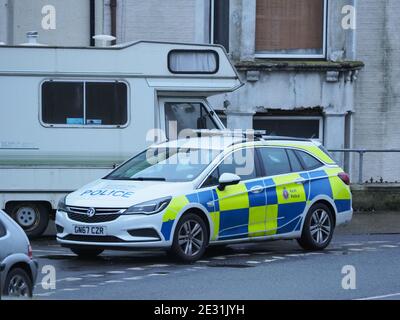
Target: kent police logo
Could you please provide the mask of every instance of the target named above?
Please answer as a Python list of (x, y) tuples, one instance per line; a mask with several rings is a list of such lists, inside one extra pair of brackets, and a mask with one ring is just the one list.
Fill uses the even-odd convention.
[(284, 188), (283, 192), (283, 196), (286, 201), (289, 197), (289, 193), (286, 188), (285, 190)]
[(96, 212), (95, 208), (89, 208), (86, 213), (87, 216), (91, 218), (92, 217), (96, 214)]

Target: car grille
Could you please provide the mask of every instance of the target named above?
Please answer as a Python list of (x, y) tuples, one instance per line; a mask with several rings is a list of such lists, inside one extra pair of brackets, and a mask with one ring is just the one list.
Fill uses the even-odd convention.
[(69, 219), (80, 222), (87, 223), (97, 223), (108, 222), (116, 220), (117, 218), (121, 216), (121, 212), (125, 208), (96, 208), (96, 214), (92, 217), (87, 216), (88, 207), (68, 207), (68, 215)]

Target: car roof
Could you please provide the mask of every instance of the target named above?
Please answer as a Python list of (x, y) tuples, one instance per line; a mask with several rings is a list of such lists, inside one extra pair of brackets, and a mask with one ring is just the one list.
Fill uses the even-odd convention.
[(199, 149), (224, 150), (228, 147), (239, 143), (246, 142), (243, 136), (231, 136), (213, 135), (215, 136), (198, 137), (194, 137), (183, 139), (172, 140), (160, 143), (152, 146), (152, 147), (163, 148), (176, 148)]
[(230, 148), (239, 148), (245, 146), (265, 146), (286, 147), (297, 148), (312, 154), (326, 164), (335, 164), (335, 161), (327, 153), (320, 149), (321, 143), (317, 140), (297, 138), (274, 136), (255, 136), (250, 138), (242, 134), (234, 135), (230, 134), (212, 134), (198, 137), (191, 137), (184, 139), (180, 139), (163, 142), (152, 146), (152, 147), (163, 148), (199, 149), (223, 151), (228, 150)]

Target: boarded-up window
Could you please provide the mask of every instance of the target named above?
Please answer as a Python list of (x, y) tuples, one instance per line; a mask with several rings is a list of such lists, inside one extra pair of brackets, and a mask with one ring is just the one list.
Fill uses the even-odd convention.
[(323, 54), (324, 32), (324, 0), (257, 0), (256, 17), (256, 52), (264, 53), (313, 54)]

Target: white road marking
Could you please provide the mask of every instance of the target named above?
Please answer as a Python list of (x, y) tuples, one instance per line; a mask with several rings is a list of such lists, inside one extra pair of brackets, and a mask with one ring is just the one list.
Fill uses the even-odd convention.
[(347, 244), (342, 244), (342, 246), (347, 246), (345, 247), (350, 246), (361, 246), (364, 244), (362, 243), (345, 243)]
[(121, 283), (124, 281), (120, 280), (107, 280), (109, 281), (105, 281), (105, 283)]
[(156, 276), (166, 276), (167, 274), (152, 273), (145, 276), (151, 277)]
[(367, 241), (367, 243), (372, 244), (378, 244), (387, 243), (390, 241), (386, 241), (378, 240), (380, 241), (376, 240), (378, 241)]
[(82, 277), (93, 278), (104, 277), (104, 274), (87, 274), (89, 275), (85, 275)]
[(256, 252), (253, 254), (260, 255), (266, 255), (270, 253), (268, 252)]
[(277, 261), (277, 259), (267, 259), (265, 260), (264, 261), (264, 262), (269, 263), (270, 262)]
[(77, 288), (64, 288), (66, 289), (62, 289), (62, 291), (78, 291), (81, 289)]
[(106, 273), (111, 274), (122, 274), (127, 273), (125, 271), (117, 270), (113, 271), (109, 271)]
[(70, 277), (68, 278), (62, 279), (69, 282), (76, 281), (80, 281), (83, 279), (81, 278)]
[(56, 292), (46, 292), (48, 293), (42, 293), (32, 295), (35, 297), (37, 296), (38, 297), (46, 297), (51, 295), (55, 293)]
[(396, 245), (382, 245), (379, 247), (386, 248), (398, 248), (398, 246)]
[(207, 267), (198, 266), (194, 266), (193, 269), (207, 269)]
[(272, 259), (277, 260), (283, 260), (286, 258), (279, 256), (272, 256)]
[(81, 288), (93, 288), (97, 287), (97, 285), (93, 285), (85, 284), (84, 285), (80, 285)]
[(140, 271), (145, 269), (141, 267), (130, 267), (132, 268), (127, 268), (126, 270), (136, 271)]
[(169, 265), (167, 264), (152, 264), (154, 265), (150, 265), (146, 267), (153, 268), (158, 268), (169, 267)]
[(383, 299), (393, 297), (399, 296), (400, 298), (400, 293), (393, 293), (395, 294), (390, 294), (378, 296), (375, 296), (363, 298), (355, 299), (356, 300), (372, 300)]
[(255, 261), (249, 260), (251, 261), (247, 261), (246, 263), (251, 264), (260, 264), (260, 262), (259, 261)]
[(351, 248), (349, 249), (348, 250), (348, 251), (359, 252), (366, 250), (362, 248)]
[(129, 280), (127, 281), (138, 280), (143, 279), (143, 277), (141, 276), (137, 276), (133, 277), (123, 278), (123, 280)]
[(217, 256), (219, 257), (214, 257), (211, 259), (218, 260), (224, 260), (227, 258), (224, 256)]
[(208, 263), (211, 261), (205, 260), (199, 260), (196, 262), (201, 263)]

